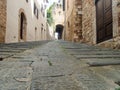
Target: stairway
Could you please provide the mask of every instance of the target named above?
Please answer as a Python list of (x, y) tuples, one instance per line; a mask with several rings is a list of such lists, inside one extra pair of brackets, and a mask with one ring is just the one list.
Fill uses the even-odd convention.
[(38, 41), (34, 42), (36, 41), (32, 42), (26, 42), (14, 43), (4, 44), (0, 44), (0, 60), (4, 60), (2, 59), (10, 57), (18, 53), (22, 52), (26, 50), (31, 49), (44, 44), (50, 42), (47, 40), (45, 41)]

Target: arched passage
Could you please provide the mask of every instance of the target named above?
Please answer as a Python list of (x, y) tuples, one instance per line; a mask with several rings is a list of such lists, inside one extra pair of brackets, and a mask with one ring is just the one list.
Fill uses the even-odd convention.
[(26, 37), (27, 25), (27, 20), (25, 15), (24, 12), (21, 12), (19, 16), (19, 41), (26, 41)]
[(64, 26), (60, 24), (59, 24), (57, 25), (56, 26), (56, 32), (58, 35), (58, 39), (62, 39), (63, 30)]

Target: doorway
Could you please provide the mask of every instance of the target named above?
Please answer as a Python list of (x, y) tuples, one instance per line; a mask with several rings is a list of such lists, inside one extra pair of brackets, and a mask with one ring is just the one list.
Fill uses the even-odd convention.
[(62, 39), (63, 29), (64, 28), (63, 25), (58, 24), (57, 26), (56, 24), (56, 29), (55, 33), (57, 36), (56, 35), (57, 39)]
[(20, 25), (19, 38), (20, 43), (21, 42), (26, 41), (26, 35), (27, 25), (27, 21), (24, 13), (22, 12), (20, 15)]
[(96, 18), (97, 32), (97, 43), (103, 42), (103, 41), (111, 39), (113, 36), (113, 24), (112, 20), (113, 22), (112, 17), (112, 0), (96, 0)]

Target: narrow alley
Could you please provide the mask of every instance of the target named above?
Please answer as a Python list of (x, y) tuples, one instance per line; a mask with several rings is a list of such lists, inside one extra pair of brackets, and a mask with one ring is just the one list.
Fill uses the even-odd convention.
[(120, 90), (120, 0), (0, 0), (0, 90)]
[(85, 44), (68, 42), (68, 41), (59, 40), (51, 41), (46, 41), (32, 42), (24, 43), (4, 44), (0, 44), (0, 90), (119, 90), (120, 80), (120, 50), (116, 50), (105, 48), (101, 48), (96, 46), (92, 46)]

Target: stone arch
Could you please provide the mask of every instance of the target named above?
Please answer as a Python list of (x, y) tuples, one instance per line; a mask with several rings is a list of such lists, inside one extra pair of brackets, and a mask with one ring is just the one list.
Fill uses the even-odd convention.
[(55, 31), (58, 35), (58, 39), (62, 39), (63, 34), (63, 30), (64, 26), (61, 24), (57, 24), (56, 26), (56, 30)]
[(20, 9), (19, 12), (19, 36), (18, 34), (19, 38), (19, 42), (23, 42), (26, 41), (27, 27), (27, 20), (26, 15), (24, 11), (24, 9)]

